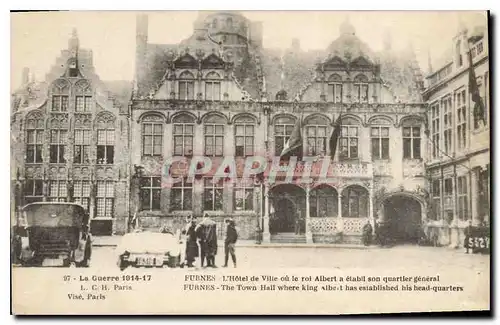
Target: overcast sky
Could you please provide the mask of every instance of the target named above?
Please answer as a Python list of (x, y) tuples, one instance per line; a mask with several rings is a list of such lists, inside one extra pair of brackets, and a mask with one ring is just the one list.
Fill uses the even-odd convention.
[[(443, 53), (452, 45), (452, 37), (456, 34), (460, 21), (469, 26), (486, 25), (486, 14), (481, 12), (427, 12), (423, 11), (407, 12), (387, 12), (281, 11), (251, 11), (243, 13), (249, 19), (263, 22), (264, 36), (264, 47), (279, 48), (286, 48), (290, 46), (292, 38), (299, 38), (302, 49), (324, 49), (339, 36), (339, 26), (347, 17), (355, 28), (357, 36), (366, 43), (375, 51), (382, 50), (385, 33), (390, 30), (393, 50), (403, 50), (411, 41), (422, 69), (427, 72), (429, 51), (433, 62), (438, 62)], [(73, 28), (77, 28), (81, 47), (93, 50), (96, 69), (102, 80), (132, 80), (134, 71), (135, 43), (135, 12), (68, 12), (46, 13), (16, 13), (11, 15), (11, 28), (12, 32), (11, 45), (11, 83), (15, 87), (20, 84), (22, 68), (28, 66), (38, 80), (43, 80), (61, 50), (67, 48), (67, 43)], [(149, 43), (175, 44), (191, 35), (194, 21), (199, 13), (193, 11), (179, 11), (175, 12), (149, 12)]]

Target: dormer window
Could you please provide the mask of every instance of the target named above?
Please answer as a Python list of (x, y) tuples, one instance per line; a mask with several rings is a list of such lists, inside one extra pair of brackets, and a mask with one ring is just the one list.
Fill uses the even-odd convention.
[(343, 102), (342, 101), (342, 82), (341, 78), (338, 74), (334, 74), (332, 75), (331, 75), (328, 81), (328, 102), (339, 103)]
[(180, 75), (179, 79), (179, 100), (193, 100), (194, 98), (194, 75), (188, 71), (185, 71)]
[(359, 103), (367, 103), (368, 101), (368, 79), (366, 76), (362, 75), (358, 75), (354, 80), (354, 87), (353, 96), (354, 102)]

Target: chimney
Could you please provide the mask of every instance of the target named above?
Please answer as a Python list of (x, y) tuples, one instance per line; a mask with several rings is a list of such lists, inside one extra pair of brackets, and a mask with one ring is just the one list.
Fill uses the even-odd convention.
[(29, 81), (30, 75), (30, 71), (28, 67), (24, 67), (22, 71), (22, 85), (24, 85), (28, 84), (30, 80)]
[(137, 85), (140, 85), (140, 82), (144, 80), (144, 77), (146, 65), (146, 56), (148, 36), (148, 16), (145, 14), (140, 14), (136, 16), (136, 51), (135, 74), (135, 80)]
[(262, 48), (263, 26), (262, 22), (251, 22), (250, 33), (250, 41), (255, 45)]

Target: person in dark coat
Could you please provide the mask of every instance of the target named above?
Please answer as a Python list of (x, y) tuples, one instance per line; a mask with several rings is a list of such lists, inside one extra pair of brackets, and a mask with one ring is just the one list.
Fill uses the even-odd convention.
[(235, 244), (238, 238), (238, 234), (235, 225), (234, 221), (231, 219), (227, 219), (225, 220), (226, 226), (226, 235), (224, 243), (225, 247), (225, 260), (224, 267), (228, 266), (229, 253), (230, 254), (234, 265), (234, 267), (236, 267), (236, 263)]
[(473, 230), (472, 221), (470, 220), (468, 221), (468, 225), (464, 230), (464, 236), (465, 234), (464, 243), (464, 247), (466, 250), (467, 255), (469, 253), (469, 249), (472, 249), (473, 251), (473, 247), (470, 247), (469, 242), (469, 238), (473, 236)]
[(185, 229), (186, 241), (186, 254), (185, 252), (186, 260), (185, 262), (188, 267), (192, 267), (195, 260), (199, 255), (199, 250), (197, 241), (196, 230), (196, 216), (190, 216), (187, 220), (186, 231)]
[(217, 237), (216, 224), (206, 213), (204, 217), (196, 229), (197, 238), (198, 238), (200, 246), (200, 252), (201, 266), (204, 267), (205, 258), (207, 263), (206, 267), (216, 267), (215, 262), (215, 257), (217, 253)]

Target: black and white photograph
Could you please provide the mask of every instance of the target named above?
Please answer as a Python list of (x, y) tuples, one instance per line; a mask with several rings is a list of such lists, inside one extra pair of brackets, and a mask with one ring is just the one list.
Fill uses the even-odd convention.
[[(145, 313), (168, 314), (347, 314), (444, 311), (490, 311), (490, 217), (491, 206), (489, 11), (222, 11), (84, 11), (11, 13), (10, 202), (13, 314), (141, 314)], [(153, 298), (166, 290), (173, 292), (166, 304)], [(128, 305), (140, 297), (134, 310)]]

